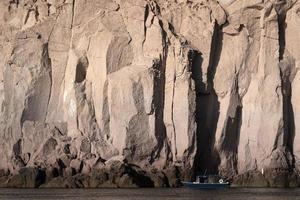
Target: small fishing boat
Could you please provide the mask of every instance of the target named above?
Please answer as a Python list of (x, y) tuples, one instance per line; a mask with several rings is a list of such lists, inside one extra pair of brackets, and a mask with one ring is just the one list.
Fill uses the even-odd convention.
[(219, 179), (217, 182), (216, 179), (217, 176), (212, 176), (212, 178), (209, 176), (197, 176), (195, 182), (182, 182), (182, 183), (184, 186), (185, 187), (193, 189), (217, 189), (228, 188), (230, 185), (230, 183), (226, 181), (222, 180), (224, 179)]

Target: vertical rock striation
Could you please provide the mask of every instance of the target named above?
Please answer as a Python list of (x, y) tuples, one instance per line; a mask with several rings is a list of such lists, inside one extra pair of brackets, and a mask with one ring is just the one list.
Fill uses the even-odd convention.
[(105, 187), (177, 186), (179, 179), (193, 179), (195, 175), (203, 172), (217, 173), (242, 185), (249, 186), (297, 186), (300, 167), (300, 106), (300, 76), (298, 72), (300, 59), (300, 2), (296, 0), (193, 0), (14, 0), (2, 0), (0, 4), (0, 103), (0, 178), (10, 187)]

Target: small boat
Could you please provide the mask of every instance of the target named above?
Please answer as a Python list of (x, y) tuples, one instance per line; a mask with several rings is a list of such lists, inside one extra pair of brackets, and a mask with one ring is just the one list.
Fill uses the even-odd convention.
[(183, 186), (192, 189), (217, 189), (228, 188), (230, 185), (230, 183), (226, 181), (222, 180), (224, 179), (220, 179), (217, 181), (211, 181), (216, 179), (216, 176), (212, 176), (215, 178), (211, 178), (208, 176), (197, 176), (195, 182), (182, 182)]

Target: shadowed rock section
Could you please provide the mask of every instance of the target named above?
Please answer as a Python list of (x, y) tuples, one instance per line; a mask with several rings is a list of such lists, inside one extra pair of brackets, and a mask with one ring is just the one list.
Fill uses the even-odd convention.
[(197, 174), (218, 174), (241, 186), (299, 186), (300, 153), (300, 76), (298, 72), (300, 60), (300, 2), (296, 0), (269, 0), (265, 1), (249, 0), (103, 0), (72, 0), (64, 1), (42, 0), (2, 0), (0, 6), (0, 59), (0, 187), (174, 187), (180, 185), (180, 180), (193, 180)]

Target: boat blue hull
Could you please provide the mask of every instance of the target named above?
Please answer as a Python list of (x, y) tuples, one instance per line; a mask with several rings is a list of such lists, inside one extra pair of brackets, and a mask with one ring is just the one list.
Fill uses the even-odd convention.
[(228, 183), (200, 183), (186, 182), (182, 182), (185, 187), (193, 189), (218, 189), (227, 188), (231, 185)]

